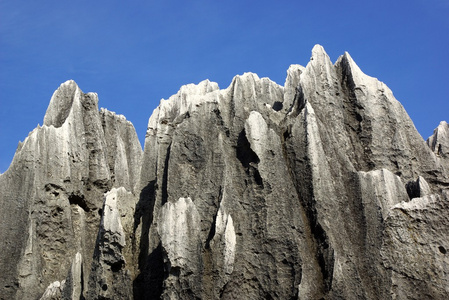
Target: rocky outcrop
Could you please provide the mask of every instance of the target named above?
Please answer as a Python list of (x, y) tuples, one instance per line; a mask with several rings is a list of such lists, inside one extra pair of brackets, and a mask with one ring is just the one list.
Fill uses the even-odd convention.
[(432, 136), (431, 136), (427, 139), (427, 143), (428, 145), (436, 155), (444, 158), (447, 159), (449, 158), (449, 126), (447, 122), (443, 121), (442, 120), (439, 125), (434, 131)]
[(123, 117), (105, 110), (99, 111), (97, 94), (92, 93), (84, 94), (73, 81), (67, 81), (53, 95), (44, 118), (44, 124), (31, 132), (24, 142), (19, 144), (11, 166), (0, 178), (1, 193), (0, 198), (1, 207), (0, 214), (0, 249), (4, 255), (0, 261), (0, 294), (3, 299), (38, 299), (50, 283), (65, 280), (72, 264), (72, 259), (78, 253), (82, 256), (83, 274), (82, 282), (88, 283), (95, 243), (100, 222), (100, 211), (103, 204), (103, 194), (113, 187), (122, 186), (131, 191), (135, 191), (136, 177), (140, 172), (141, 148), (132, 124)]
[(449, 165), (444, 151), (447, 138), (447, 124), (442, 122), (426, 145), (403, 108), (385, 84), (364, 74), (346, 52), (333, 65), (321, 45), (316, 45), (307, 67), (292, 65), (288, 70), (284, 87), (249, 72), (235, 77), (228, 88), (220, 90), (217, 84), (206, 80), (197, 85), (184, 85), (177, 94), (161, 102), (149, 119), (143, 155), (131, 124), (122, 117), (98, 108), (95, 94), (83, 94), (73, 82), (64, 83), (52, 98), (42, 127), (33, 131), (17, 152), (10, 169), (0, 176), (1, 202), (12, 213), (1, 220), (2, 250), (12, 257), (10, 261), (2, 260), (0, 267), (7, 275), (1, 282), (5, 299), (57, 298), (118, 299), (446, 299), (449, 293), (449, 258), (447, 254)]

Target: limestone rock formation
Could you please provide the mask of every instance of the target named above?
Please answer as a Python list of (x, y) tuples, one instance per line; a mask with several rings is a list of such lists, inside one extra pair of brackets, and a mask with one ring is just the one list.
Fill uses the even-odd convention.
[(363, 73), (347, 52), (333, 64), (322, 47), (317, 45), (307, 66), (292, 65), (288, 70), (284, 87), (250, 72), (235, 77), (228, 88), (220, 90), (217, 84), (206, 80), (197, 85), (187, 85), (167, 100), (162, 100), (149, 119), (143, 155), (133, 127), (125, 118), (98, 107), (96, 94), (83, 94), (73, 81), (65, 82), (54, 94), (41, 127), (36, 128), (19, 147), (10, 168), (0, 176), (0, 250), (6, 254), (0, 261), (0, 299), (211, 299), (447, 299), (449, 295), (449, 221), (449, 194), (448, 125), (443, 121), (426, 143), (419, 134), (404, 109), (385, 84)]
[(11, 166), (0, 178), (0, 205), (0, 248), (3, 256), (0, 262), (0, 299), (38, 299), (50, 283), (64, 281), (72, 265), (72, 260), (78, 253), (82, 256), (83, 274), (81, 280), (84, 284), (88, 282), (96, 239), (100, 223), (100, 211), (103, 205), (103, 194), (113, 187), (122, 187), (134, 192), (141, 164), (142, 149), (132, 124), (123, 117), (104, 110), (99, 111), (97, 94), (92, 93), (84, 94), (74, 81), (66, 81), (53, 95), (44, 118), (44, 124), (31, 132), (24, 142), (19, 144)]
[[(123, 223), (122, 226), (122, 217), (124, 220), (133, 220), (135, 202), (132, 194), (128, 192), (122, 187), (118, 189), (114, 188), (109, 192), (106, 193), (102, 210), (102, 217), (94, 254), (94, 259), (88, 284), (88, 289), (86, 299), (125, 299), (132, 295), (132, 288), (131, 273), (127, 261), (132, 266), (133, 259), (132, 258), (129, 235), (127, 240)], [(133, 229), (131, 223), (126, 232), (131, 233)], [(130, 254), (126, 260), (124, 255), (126, 251)], [(128, 251), (124, 250), (128, 247)]]
[(433, 135), (428, 138), (427, 141), (428, 146), (430, 147), (435, 154), (442, 157), (446, 159), (449, 159), (449, 126), (447, 122), (443, 121), (442, 120), (439, 125), (434, 131)]

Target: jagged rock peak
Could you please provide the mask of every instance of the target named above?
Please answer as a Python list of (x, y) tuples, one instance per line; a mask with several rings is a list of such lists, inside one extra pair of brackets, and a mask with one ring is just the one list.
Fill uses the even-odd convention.
[[(308, 66), (290, 65), (284, 86), (251, 73), (235, 76), (227, 88), (220, 90), (217, 84), (208, 80), (184, 86), (167, 100), (163, 99), (150, 117), (143, 155), (133, 126), (125, 117), (98, 107), (96, 94), (84, 94), (72, 80), (62, 84), (52, 97), (43, 126), (36, 129), (17, 152), (11, 168), (0, 179), (0, 299), (70, 298), (75, 299), (426, 299), (447, 299), (449, 262), (447, 237), (449, 233), (449, 177), (447, 161), (427, 146), (403, 108), (383, 83), (364, 74), (346, 52), (333, 65), (322, 46), (316, 45)], [(430, 144), (443, 144), (447, 137), (447, 123), (441, 123)]]
[(434, 131), (432, 135), (426, 141), (428, 145), (432, 150), (434, 153), (445, 158), (449, 158), (449, 124), (445, 121), (441, 121), (439, 125)]
[(183, 94), (202, 95), (212, 92), (219, 89), (218, 85), (216, 82), (212, 82), (207, 79), (202, 81), (198, 84), (197, 85), (193, 84), (188, 84), (181, 87), (179, 93)]
[(323, 46), (317, 44), (313, 47), (312, 51), (312, 55), (310, 59), (312, 61), (315, 63), (317, 62), (320, 63), (331, 63), (331, 61)]
[(391, 92), (385, 84), (374, 77), (372, 77), (364, 73), (356, 63), (348, 52), (346, 52), (339, 57), (335, 63), (335, 66), (342, 69), (344, 75), (349, 77), (354, 87), (356, 86), (371, 85), (371, 87), (381, 91), (388, 90), (392, 94)]
[(268, 77), (264, 77), (260, 78), (256, 73), (250, 72), (246, 72), (243, 74), (234, 76), (234, 77), (231, 82), (231, 86), (237, 82), (242, 83), (249, 83), (254, 85), (256, 82), (263, 81), (270, 82), (274, 84), (277, 84), (269, 78)]
[(105, 108), (101, 107), (100, 110), (100, 114), (103, 114), (101, 115), (112, 117), (116, 119), (122, 121), (120, 122), (125, 122), (128, 124), (132, 125), (132, 122), (128, 120), (127, 120), (125, 116), (121, 114), (118, 114)]
[[(122, 187), (129, 191), (129, 204), (134, 207), (135, 189), (140, 173), (142, 149), (134, 128), (124, 117), (108, 111), (98, 109), (98, 96), (94, 93), (84, 94), (74, 81), (70, 80), (62, 84), (52, 97), (44, 119), (44, 125), (33, 130), (18, 148), (9, 169), (0, 176), (0, 191), (0, 252), (6, 253), (7, 260), (0, 258), (0, 299), (37, 299), (44, 294), (45, 288), (49, 287), (47, 296), (64, 293), (68, 289), (78, 289), (72, 284), (75, 279), (69, 272), (72, 265), (82, 269), (82, 277), (75, 281), (87, 283), (91, 269), (92, 257), (100, 222), (103, 194), (114, 187)], [(125, 222), (128, 236), (130, 231), (130, 222)], [(128, 212), (128, 218), (132, 220), (133, 213)], [(78, 259), (78, 252), (82, 257), (82, 261)], [(75, 257), (73, 264), (71, 257)]]
[(44, 125), (49, 126), (60, 127), (63, 125), (67, 118), (73, 110), (80, 110), (84, 97), (91, 98), (97, 105), (98, 101), (98, 97), (96, 93), (92, 93), (84, 94), (78, 86), (74, 80), (68, 80), (60, 85), (60, 86), (54, 93), (51, 99), (44, 118)]
[[(375, 78), (368, 76), (361, 71), (348, 52), (338, 58), (334, 65), (322, 45), (316, 44), (312, 50), (312, 55), (309, 62), (306, 67), (296, 64), (292, 64), (288, 69), (284, 87), (278, 84), (267, 77), (261, 78), (256, 74), (251, 72), (246, 72), (241, 75), (237, 75), (231, 80), (231, 84), (225, 89), (220, 90), (217, 83), (205, 80), (197, 84), (188, 84), (181, 87), (178, 92), (167, 99), (162, 99), (159, 106), (152, 115), (152, 120), (150, 120), (148, 128), (155, 128), (154, 120), (172, 120), (177, 116), (181, 115), (196, 109), (201, 103), (211, 101), (215, 102), (223, 98), (218, 96), (233, 91), (233, 96), (261, 98), (260, 96), (268, 90), (276, 90), (283, 94), (283, 113), (288, 112), (293, 101), (296, 91), (300, 86), (300, 77), (302, 73), (302, 81), (306, 82), (316, 75), (320, 75), (327, 80), (330, 80), (329, 74), (334, 76), (337, 70), (342, 64), (349, 74), (350, 73), (357, 85), (365, 85), (369, 80), (371, 85), (381, 85), (383, 90), (385, 86)], [(276, 110), (276, 105), (269, 105)], [(215, 96), (209, 96), (210, 92)]]

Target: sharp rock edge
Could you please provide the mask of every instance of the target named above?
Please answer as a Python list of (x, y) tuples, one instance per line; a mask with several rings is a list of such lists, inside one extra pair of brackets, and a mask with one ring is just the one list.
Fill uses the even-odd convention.
[(43, 122), (19, 146), (9, 169), (0, 176), (0, 273), (0, 299), (398, 299), (447, 299), (449, 292), (449, 210), (449, 127), (443, 120), (426, 143), (420, 136), (404, 109), (385, 84), (363, 73), (347, 52), (333, 64), (323, 48), (317, 45), (307, 66), (292, 65), (288, 70), (284, 87), (250, 72), (234, 77), (229, 87), (220, 90), (216, 83), (206, 80), (197, 85), (187, 85), (167, 100), (162, 100), (149, 119), (143, 152), (132, 124), (122, 116), (99, 107), (96, 93), (84, 94), (74, 81), (64, 82), (52, 96)]

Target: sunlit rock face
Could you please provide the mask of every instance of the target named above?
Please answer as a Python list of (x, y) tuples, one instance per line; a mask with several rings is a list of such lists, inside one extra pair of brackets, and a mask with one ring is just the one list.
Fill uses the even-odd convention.
[(449, 124), (445, 121), (441, 121), (438, 127), (435, 129), (433, 134), (427, 139), (427, 143), (428, 145), (436, 155), (443, 158), (447, 160), (449, 160)]
[(10, 168), (0, 176), (0, 245), (3, 255), (0, 261), (0, 298), (9, 299), (202, 299), (446, 299), (449, 292), (449, 221), (449, 194), (448, 125), (443, 121), (425, 144), (404, 109), (385, 84), (363, 73), (347, 52), (333, 64), (321, 46), (317, 45), (307, 66), (291, 65), (284, 86), (251, 73), (235, 77), (227, 89), (219, 89), (217, 84), (209, 81), (183, 86), (177, 94), (161, 102), (150, 116), (143, 153), (132, 124), (123, 117), (98, 107), (96, 94), (84, 94), (73, 81), (65, 82), (53, 95), (42, 126), (35, 129), (19, 147)]
[[(141, 166), (142, 150), (133, 125), (122, 116), (103, 110), (99, 111), (97, 94), (92, 93), (84, 94), (74, 81), (67, 81), (53, 94), (42, 125), (33, 130), (25, 140), (19, 144), (11, 166), (0, 178), (0, 247), (2, 254), (0, 261), (0, 295), (5, 299), (38, 299), (52, 282), (63, 282), (71, 273), (74, 258), (79, 254), (82, 259), (82, 277), (75, 279), (83, 283), (80, 294), (86, 290), (90, 272), (103, 204), (103, 194), (114, 187), (122, 187), (134, 192)], [(133, 219), (133, 212), (129, 217)]]

